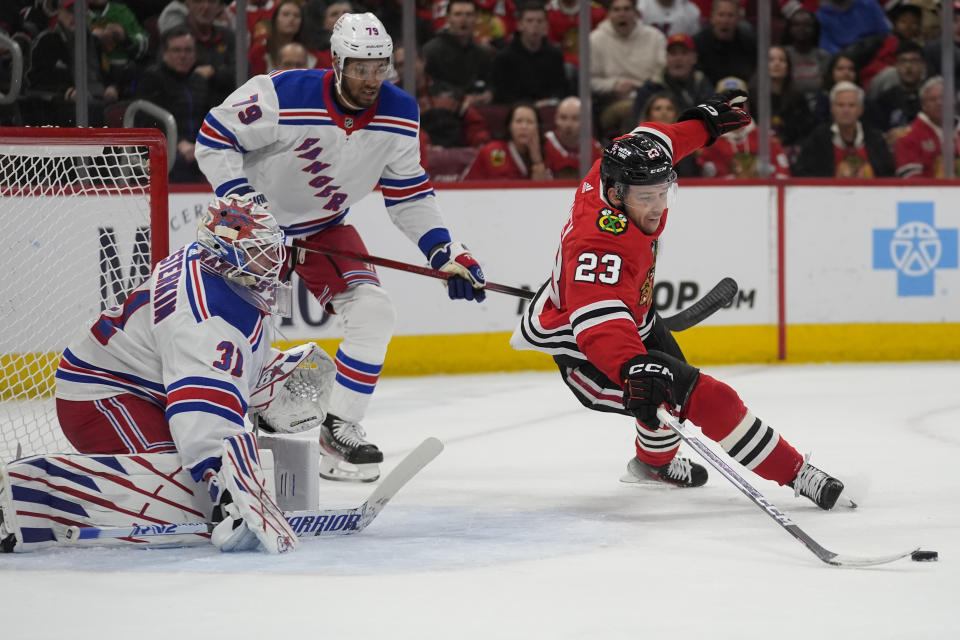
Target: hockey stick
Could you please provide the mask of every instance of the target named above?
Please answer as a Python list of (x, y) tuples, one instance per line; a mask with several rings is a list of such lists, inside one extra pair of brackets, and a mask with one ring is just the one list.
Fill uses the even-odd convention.
[(865, 567), (888, 563), (909, 556), (919, 548), (900, 553), (871, 557), (846, 556), (830, 551), (822, 546), (796, 525), (790, 518), (771, 503), (756, 489), (707, 446), (689, 427), (682, 423), (661, 406), (656, 413), (662, 424), (670, 428), (738, 489), (795, 538), (803, 544), (821, 560), (829, 565), (849, 567)]
[[(293, 246), (304, 251), (337, 257), (348, 258), (385, 267), (414, 273), (443, 280), (449, 279), (452, 275), (446, 272), (426, 267), (374, 256), (342, 249), (336, 249), (318, 245), (309, 244), (299, 241), (294, 241)], [(529, 290), (495, 283), (487, 281), (484, 288), (488, 290), (511, 295), (531, 300), (535, 293)]]
[[(357, 507), (338, 509), (291, 511), (283, 513), (299, 538), (351, 534), (360, 532), (370, 524), (400, 489), (444, 449), (441, 440), (431, 437), (426, 439), (398, 463), (363, 503)], [(70, 526), (66, 531), (66, 540), (72, 542), (102, 538), (119, 538), (193, 534), (205, 534), (209, 532), (209, 524), (205, 522), (135, 525), (131, 527)]]
[(698, 324), (721, 308), (732, 302), (738, 291), (738, 285), (733, 278), (725, 277), (695, 303), (689, 307), (668, 318), (663, 319), (666, 326), (671, 332), (681, 332)]
[[(725, 277), (706, 294), (691, 306), (668, 318), (662, 318), (668, 329), (673, 332), (683, 331), (699, 323), (732, 301), (738, 290), (738, 285), (731, 277)], [(302, 250), (320, 254), (357, 260), (385, 267), (445, 280), (452, 276), (449, 273), (426, 267), (351, 251), (310, 244), (295, 240), (293, 246)], [(484, 286), (487, 290), (499, 292), (529, 300), (533, 299), (536, 293), (530, 290), (489, 282)]]

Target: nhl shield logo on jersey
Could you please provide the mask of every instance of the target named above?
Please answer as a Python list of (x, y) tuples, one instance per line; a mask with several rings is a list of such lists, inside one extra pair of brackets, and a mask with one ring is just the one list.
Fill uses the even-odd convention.
[(600, 210), (597, 223), (600, 230), (611, 233), (615, 235), (619, 235), (625, 232), (628, 227), (628, 219), (624, 214), (605, 207)]
[(352, 117), (346, 117), (344, 120), (344, 126), (348, 129), (352, 129), (354, 125), (354, 121)]

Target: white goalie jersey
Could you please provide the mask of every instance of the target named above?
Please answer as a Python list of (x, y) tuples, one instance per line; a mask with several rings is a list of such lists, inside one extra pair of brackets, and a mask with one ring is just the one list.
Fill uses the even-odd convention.
[(431, 181), (420, 163), (418, 106), (412, 97), (390, 83), (383, 83), (377, 105), (352, 116), (341, 111), (333, 98), (333, 71), (312, 69), (280, 71), (250, 79), (207, 115), (197, 138), (196, 155), (199, 166), (219, 197), (257, 192), (266, 195), (267, 207), (290, 238), (303, 238), (345, 221), (350, 206), (371, 193), (379, 183), (388, 213), (396, 226), (426, 254), (435, 244), (451, 241), (436, 203)]
[(56, 397), (65, 400), (96, 400), (128, 392), (159, 406), (165, 413), (173, 439), (184, 465), (198, 480), (207, 460), (219, 458), (223, 439), (242, 431), (249, 401), (267, 364), (275, 361), (277, 351), (271, 350), (272, 318), (239, 296), (220, 275), (200, 259), (206, 254), (195, 242), (171, 254), (156, 266), (150, 278), (130, 294), (122, 306), (107, 310), (83, 336), (64, 351), (56, 376)]

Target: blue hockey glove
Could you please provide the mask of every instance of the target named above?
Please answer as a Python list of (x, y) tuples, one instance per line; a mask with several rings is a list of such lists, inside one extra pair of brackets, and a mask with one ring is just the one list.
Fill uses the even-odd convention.
[(449, 297), (453, 299), (464, 299), (482, 302), (485, 297), (485, 277), (479, 264), (473, 257), (465, 246), (458, 242), (451, 242), (438, 245), (431, 250), (429, 257), (430, 265), (434, 269), (449, 273), (451, 277), (447, 280)]

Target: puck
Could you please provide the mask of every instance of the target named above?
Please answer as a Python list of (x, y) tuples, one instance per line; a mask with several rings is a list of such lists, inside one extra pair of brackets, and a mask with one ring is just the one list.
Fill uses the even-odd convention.
[(939, 556), (937, 551), (921, 550), (917, 550), (911, 553), (911, 560), (919, 562), (928, 561), (937, 561)]

